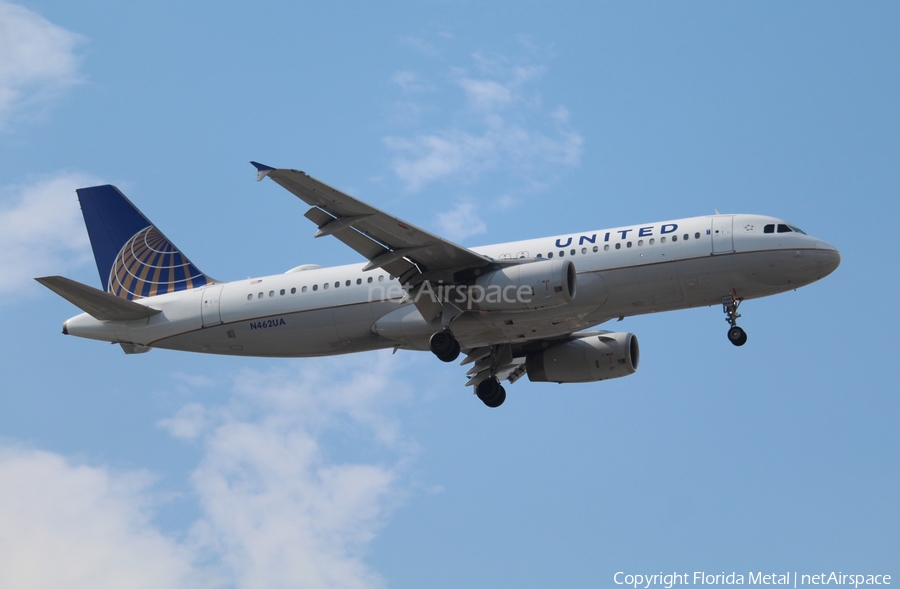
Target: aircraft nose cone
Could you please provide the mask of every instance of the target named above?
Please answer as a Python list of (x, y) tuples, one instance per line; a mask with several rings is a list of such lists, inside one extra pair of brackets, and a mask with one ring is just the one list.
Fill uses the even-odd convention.
[(824, 242), (819, 242), (816, 247), (816, 254), (817, 265), (821, 273), (820, 278), (829, 275), (840, 265), (841, 259), (839, 251), (835, 248)]

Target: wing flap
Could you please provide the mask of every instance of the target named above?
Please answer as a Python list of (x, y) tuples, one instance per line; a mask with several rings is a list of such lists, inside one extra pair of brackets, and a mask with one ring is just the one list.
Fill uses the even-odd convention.
[(358, 219), (358, 217), (345, 217), (338, 219), (330, 215), (323, 210), (314, 206), (304, 215), (319, 227), (319, 233), (332, 235), (370, 261), (381, 259), (382, 263), (377, 264), (369, 268), (380, 267), (395, 276), (404, 277), (417, 273), (416, 266), (401, 256), (390, 260), (381, 257), (392, 253), (392, 251), (374, 240), (362, 234), (351, 226), (345, 226), (327, 233), (322, 232), (345, 219)]
[(146, 319), (161, 312), (160, 310), (151, 308), (91, 287), (61, 276), (36, 277), (35, 280), (95, 318), (102, 321), (124, 321)]

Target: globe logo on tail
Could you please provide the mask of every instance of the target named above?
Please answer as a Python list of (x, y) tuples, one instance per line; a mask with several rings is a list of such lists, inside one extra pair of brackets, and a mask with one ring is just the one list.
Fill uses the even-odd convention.
[(214, 283), (201, 272), (167, 239), (152, 225), (141, 230), (128, 240), (117, 255), (111, 269), (107, 290), (116, 296), (131, 300), (200, 287)]

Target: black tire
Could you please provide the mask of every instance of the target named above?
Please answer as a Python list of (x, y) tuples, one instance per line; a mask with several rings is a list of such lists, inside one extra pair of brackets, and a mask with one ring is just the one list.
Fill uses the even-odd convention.
[(741, 346), (745, 344), (747, 340), (747, 334), (741, 327), (737, 326), (732, 326), (728, 331), (727, 335), (729, 340), (733, 345), (737, 346)]
[(431, 336), (429, 346), (432, 353), (444, 362), (450, 362), (454, 360), (458, 357), (460, 350), (460, 345), (450, 331), (446, 331), (437, 332)]
[(461, 352), (461, 348), (459, 342), (454, 339), (454, 344), (452, 349), (448, 352), (437, 357), (442, 361), (445, 362), (452, 362), (456, 360), (459, 356)]
[(485, 405), (490, 408), (496, 408), (502, 405), (506, 399), (506, 392), (503, 386), (499, 386), (499, 390), (495, 397), (489, 402), (484, 400)]
[(505, 390), (496, 378), (490, 378), (482, 381), (476, 386), (476, 394), (481, 401), (487, 406), (493, 408), (499, 407), (505, 400), (506, 396)]

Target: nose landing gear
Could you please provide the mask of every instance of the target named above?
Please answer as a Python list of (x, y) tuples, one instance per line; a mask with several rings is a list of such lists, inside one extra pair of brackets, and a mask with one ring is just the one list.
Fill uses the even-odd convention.
[(723, 306), (723, 311), (726, 315), (726, 321), (729, 323), (730, 327), (727, 333), (727, 337), (732, 344), (736, 346), (741, 346), (745, 344), (747, 340), (747, 334), (741, 327), (737, 326), (737, 320), (741, 315), (737, 311), (742, 299), (736, 298), (733, 294), (723, 298), (722, 302)]

